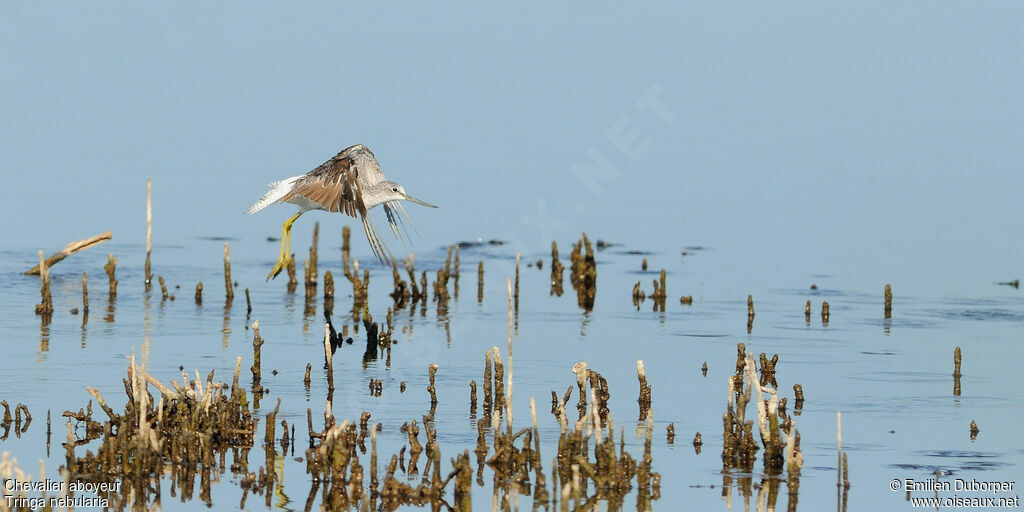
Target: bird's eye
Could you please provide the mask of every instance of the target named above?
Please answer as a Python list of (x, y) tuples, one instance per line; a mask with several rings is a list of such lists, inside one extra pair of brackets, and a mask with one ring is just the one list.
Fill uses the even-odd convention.
[(398, 192), (398, 188), (396, 187), (392, 187), (392, 192)]

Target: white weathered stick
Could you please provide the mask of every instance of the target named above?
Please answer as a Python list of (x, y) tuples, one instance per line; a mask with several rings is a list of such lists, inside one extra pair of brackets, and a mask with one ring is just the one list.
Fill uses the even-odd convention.
[[(62, 250), (50, 255), (45, 261), (45, 266), (50, 267), (66, 258), (68, 256), (74, 253), (111, 239), (112, 235), (112, 231), (110, 231), (85, 239), (72, 242), (68, 244)], [(39, 275), (40, 271), (40, 265), (38, 265), (25, 272), (26, 275)]]

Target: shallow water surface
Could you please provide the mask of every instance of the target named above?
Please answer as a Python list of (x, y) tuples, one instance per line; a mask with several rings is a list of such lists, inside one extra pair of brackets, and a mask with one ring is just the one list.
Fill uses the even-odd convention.
[[(522, 256), (519, 305), (513, 328), (514, 421), (528, 427), (531, 397), (536, 400), (543, 459), (552, 457), (559, 424), (550, 413), (550, 395), (576, 383), (571, 367), (581, 360), (609, 381), (611, 419), (624, 429), (626, 450), (640, 457), (644, 430), (638, 420), (636, 360), (643, 360), (653, 393), (653, 469), (662, 476), (656, 508), (686, 502), (711, 511), (762, 498), (744, 496), (742, 475), (723, 476), (720, 456), (727, 380), (734, 370), (737, 343), (745, 343), (750, 354), (778, 354), (777, 380), (801, 435), (804, 463), (798, 495), (800, 508), (836, 507), (836, 411), (843, 411), (843, 448), (849, 456), (849, 508), (902, 506), (904, 493), (888, 491), (891, 479), (927, 479), (939, 470), (948, 478), (1012, 480), (1019, 474), (1024, 445), (1013, 427), (1024, 419), (1024, 401), (1011, 389), (1023, 312), (1018, 289), (980, 282), (970, 297), (916, 297), (911, 284), (895, 285), (893, 318), (882, 318), (882, 282), (853, 288), (831, 275), (774, 275), (769, 286), (750, 283), (756, 315), (748, 334), (746, 294), (730, 292), (733, 278), (713, 271), (721, 250), (691, 251), (660, 247), (597, 251), (597, 294), (593, 312), (579, 309), (566, 271), (564, 296), (550, 295), (550, 253)], [(162, 300), (158, 284), (144, 292), (141, 246), (116, 241), (71, 257), (52, 268), (54, 316), (47, 326), (31, 311), (38, 300), (38, 278), (20, 275), (31, 251), (7, 249), (1, 274), (5, 289), (0, 334), (5, 341), (0, 398), (27, 405), (34, 418), (29, 430), (0, 442), (29, 474), (38, 475), (37, 458), (46, 462), (47, 478), (56, 479), (63, 460), (64, 410), (78, 411), (90, 398), (83, 387), (97, 388), (116, 411), (125, 402), (121, 378), (133, 353), (160, 381), (181, 380), (179, 367), (229, 381), (236, 357), (243, 356), (242, 382), (250, 378), (254, 320), (266, 342), (262, 349), (263, 386), (270, 389), (258, 406), (262, 417), (281, 399), (280, 419), (296, 426), (297, 448), (287, 455), (271, 506), (303, 510), (312, 482), (299, 458), (307, 445), (306, 408), (320, 429), (327, 391), (323, 357), (323, 289), (306, 305), (301, 282), (295, 294), (286, 292), (286, 276), (263, 281), (277, 244), (259, 238), (230, 240), (236, 299), (225, 309), (221, 239), (194, 239), (153, 247), (154, 275), (163, 276), (175, 300)], [(391, 359), (363, 360), (364, 328), (352, 319), (351, 285), (342, 277), (338, 235), (322, 228), (318, 268), (334, 273), (337, 293), (332, 319), (337, 330), (348, 329), (355, 342), (335, 354), (332, 414), (355, 421), (365, 409), (382, 425), (377, 447), (385, 460), (408, 442), (399, 426), (428, 413), (427, 366), (438, 363), (435, 425), (446, 472), (449, 458), (475, 446), (478, 414), (469, 407), (469, 380), (482, 383), (484, 351), (496, 345), (507, 358), (508, 315), (507, 280), (514, 277), (514, 250), (500, 246), (464, 246), (460, 251), (459, 295), (441, 312), (435, 303), (394, 311)], [(381, 323), (391, 305), (391, 273), (377, 263), (361, 264), (371, 270), (369, 312)], [(635, 307), (630, 293), (637, 280), (648, 295), (661, 268), (667, 271), (666, 311), (654, 311), (651, 298)], [(239, 477), (227, 473), (213, 485), (211, 499), (215, 507), (240, 506)], [(106, 251), (118, 255), (118, 296), (110, 304), (103, 267)], [(415, 267), (431, 275), (443, 265), (447, 248), (418, 253)], [(81, 271), (89, 274), (91, 310), (88, 317), (68, 311), (81, 305)], [(960, 395), (954, 397), (953, 348), (964, 351)], [(182, 503), (165, 493), (161, 505), (168, 509), (204, 509), (199, 499)], [(474, 506), (491, 506), (492, 482), (474, 488)], [(306, 251), (309, 224), (296, 228), (292, 251)], [(801, 411), (793, 411), (793, 384), (802, 384), (806, 400)], [(484, 295), (478, 303), (476, 265), (484, 262)], [(263, 496), (249, 496), (245, 509), (264, 509)], [(302, 381), (306, 363), (312, 364), (312, 383), (307, 391)], [(46, 449), (46, 413), (53, 419), (51, 447)], [(370, 379), (382, 380), (382, 396), (369, 393)], [(202, 305), (192, 299), (199, 280), (205, 284)], [(831, 303), (829, 322), (820, 319), (821, 300)], [(691, 442), (697, 431), (704, 439), (698, 455)], [(565, 266), (572, 241), (559, 244)], [(968, 435), (971, 420), (981, 428), (975, 441)], [(263, 463), (255, 451), (249, 457), (250, 469)], [(672, 423), (677, 436), (669, 444), (665, 429)], [(250, 291), (252, 313), (246, 313), (245, 287)], [(692, 306), (678, 303), (683, 294), (694, 296)], [(808, 321), (803, 312), (807, 299), (814, 307)], [(760, 486), (763, 476), (755, 471), (752, 482)], [(356, 258), (363, 241), (353, 238)], [(645, 256), (650, 270), (638, 270)], [(526, 264), (544, 260), (541, 270)], [(97, 443), (76, 448), (79, 455)]]

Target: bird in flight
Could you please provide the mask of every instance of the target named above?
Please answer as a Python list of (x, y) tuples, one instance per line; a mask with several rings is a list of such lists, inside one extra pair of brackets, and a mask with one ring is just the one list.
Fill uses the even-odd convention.
[(399, 211), (413, 224), (400, 202), (404, 200), (433, 208), (437, 207), (407, 194), (402, 186), (386, 178), (372, 152), (365, 145), (357, 144), (343, 150), (329, 160), (304, 175), (290, 177), (269, 184), (270, 189), (245, 212), (251, 214), (276, 203), (291, 203), (299, 206), (299, 211), (284, 222), (279, 258), (267, 277), (268, 281), (278, 275), (288, 264), (291, 258), (290, 247), (290, 233), (293, 223), (304, 213), (311, 210), (320, 210), (344, 213), (354, 218), (360, 218), (368, 241), (375, 256), (385, 265), (394, 262), (390, 252), (380, 239), (368, 215), (369, 211), (379, 205), (383, 205), (389, 225), (396, 238), (403, 238), (399, 229), (400, 218), (395, 213)]

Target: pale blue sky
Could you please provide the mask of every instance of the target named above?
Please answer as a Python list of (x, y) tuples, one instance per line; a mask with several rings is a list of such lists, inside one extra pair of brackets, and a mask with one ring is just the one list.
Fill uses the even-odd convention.
[[(584, 230), (637, 247), (674, 249), (693, 244), (775, 251), (780, 247), (826, 259), (859, 248), (882, 246), (917, 258), (968, 247), (947, 265), (984, 250), (1011, 255), (1019, 252), (1022, 178), (1024, 7), (1016, 3), (867, 3), (838, 7), (811, 3), (758, 6), (731, 4), (630, 6), (607, 2), (517, 5), (317, 5), (183, 2), (161, 5), (115, 2), (4, 2), (0, 19), (0, 108), (6, 121), (0, 129), (0, 150), (8, 191), (4, 217), (32, 219), (31, 223), (4, 225), (4, 240), (16, 247), (59, 246), (71, 239), (113, 228), (119, 240), (142, 240), (145, 178), (153, 177), (160, 242), (187, 243), (192, 237), (229, 235), (256, 239), (276, 233), (291, 207), (276, 207), (251, 218), (239, 215), (271, 180), (306, 172), (349, 144), (364, 143), (373, 149), (388, 175), (440, 210), (410, 209), (424, 238), (411, 248), (421, 250), (476, 237), (516, 238), (528, 252), (548, 246), (545, 234), (566, 241)], [(597, 196), (571, 171), (597, 151), (618, 173)], [(609, 130), (633, 131), (648, 148), (632, 162), (608, 139)], [(637, 111), (636, 102), (654, 89), (675, 122), (668, 124), (652, 110)], [(546, 232), (532, 225), (541, 200), (553, 221)]]

